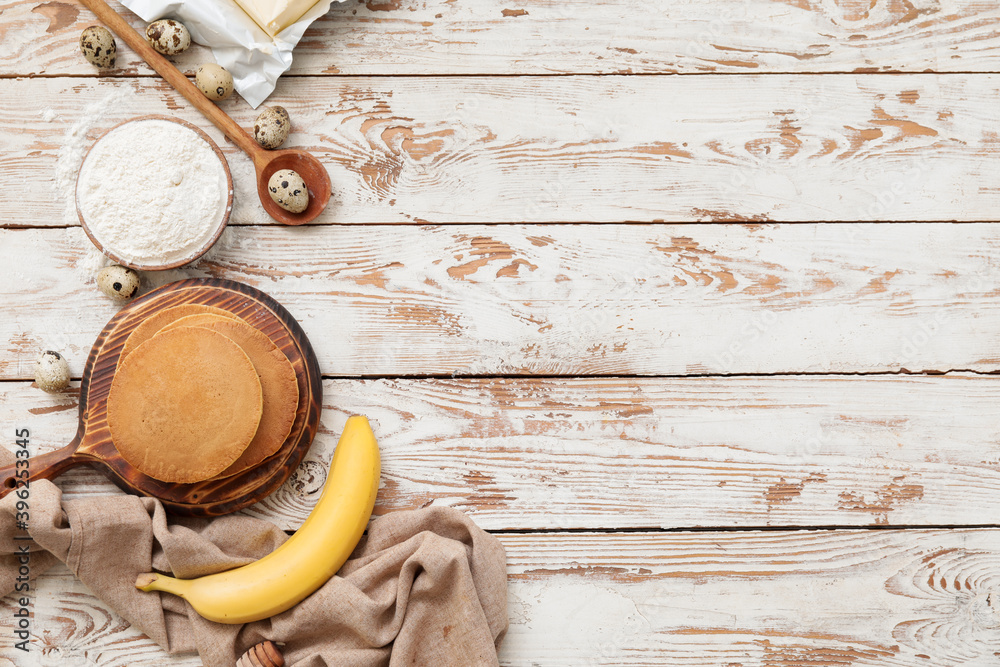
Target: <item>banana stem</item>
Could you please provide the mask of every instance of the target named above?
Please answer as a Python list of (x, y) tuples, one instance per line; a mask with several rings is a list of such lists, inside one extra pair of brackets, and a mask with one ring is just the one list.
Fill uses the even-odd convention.
[(191, 581), (178, 579), (164, 575), (153, 573), (145, 573), (138, 576), (135, 583), (136, 588), (147, 592), (152, 591), (160, 591), (172, 594), (184, 598), (191, 585)]

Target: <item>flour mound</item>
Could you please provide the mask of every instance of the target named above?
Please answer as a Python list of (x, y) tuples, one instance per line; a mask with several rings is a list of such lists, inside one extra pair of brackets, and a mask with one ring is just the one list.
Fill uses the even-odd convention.
[(77, 203), (91, 233), (106, 250), (130, 264), (141, 266), (166, 265), (188, 258), (212, 239), (225, 215), (229, 194), (225, 168), (211, 146), (192, 129), (170, 121), (150, 119), (123, 124), (105, 135), (91, 149), (82, 167), (77, 185)]

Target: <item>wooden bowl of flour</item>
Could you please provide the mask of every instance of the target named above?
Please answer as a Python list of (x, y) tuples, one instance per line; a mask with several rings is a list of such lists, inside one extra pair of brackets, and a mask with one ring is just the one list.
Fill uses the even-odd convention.
[(180, 267), (201, 257), (218, 241), (230, 218), (233, 202), (233, 183), (228, 164), (217, 144), (201, 129), (184, 120), (158, 115), (146, 115), (115, 125), (92, 145), (83, 161), (76, 183), (76, 208), (83, 230), (98, 249), (117, 263), (137, 270), (154, 271)]

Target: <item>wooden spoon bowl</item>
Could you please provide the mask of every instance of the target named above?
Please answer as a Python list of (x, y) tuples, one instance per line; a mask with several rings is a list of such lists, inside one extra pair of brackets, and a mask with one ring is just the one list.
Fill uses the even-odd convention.
[[(329, 202), (331, 185), (328, 173), (322, 163), (306, 151), (293, 149), (269, 151), (260, 146), (246, 131), (200, 91), (197, 86), (163, 56), (157, 52), (118, 14), (102, 0), (81, 0), (100, 20), (138, 54), (158, 73), (253, 160), (256, 173), (258, 194), (262, 205), (270, 216), (282, 224), (297, 225), (311, 221), (323, 211)], [(277, 169), (291, 168), (302, 177), (309, 191), (310, 199), (308, 207), (301, 213), (292, 213), (282, 208), (272, 200), (267, 189), (267, 180)]]
[[(325, 166), (316, 158), (307, 152), (296, 150), (283, 150), (279, 151), (263, 151), (261, 158), (263, 164), (258, 164), (256, 154), (254, 158), (257, 177), (258, 195), (263, 206), (269, 215), (279, 221), (289, 225), (303, 224), (317, 217), (327, 204), (331, 194), (331, 184)], [(306, 183), (309, 194), (308, 206), (303, 212), (295, 214), (283, 209), (272, 199), (268, 190), (269, 179), (275, 172), (284, 169), (290, 169), (298, 173)]]

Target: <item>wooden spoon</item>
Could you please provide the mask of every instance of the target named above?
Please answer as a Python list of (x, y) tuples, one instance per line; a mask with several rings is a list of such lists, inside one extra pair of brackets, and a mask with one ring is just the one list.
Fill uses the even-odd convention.
[[(215, 125), (253, 160), (256, 172), (258, 196), (264, 208), (271, 217), (284, 224), (295, 225), (306, 223), (317, 217), (327, 205), (331, 191), (329, 175), (321, 162), (306, 151), (293, 149), (270, 151), (259, 146), (254, 139), (202, 92), (166, 58), (157, 52), (118, 14), (102, 0), (81, 0), (94, 14)], [(272, 200), (267, 189), (268, 178), (279, 169), (292, 169), (302, 177), (309, 191), (309, 204), (304, 212), (296, 214), (285, 210)]]

